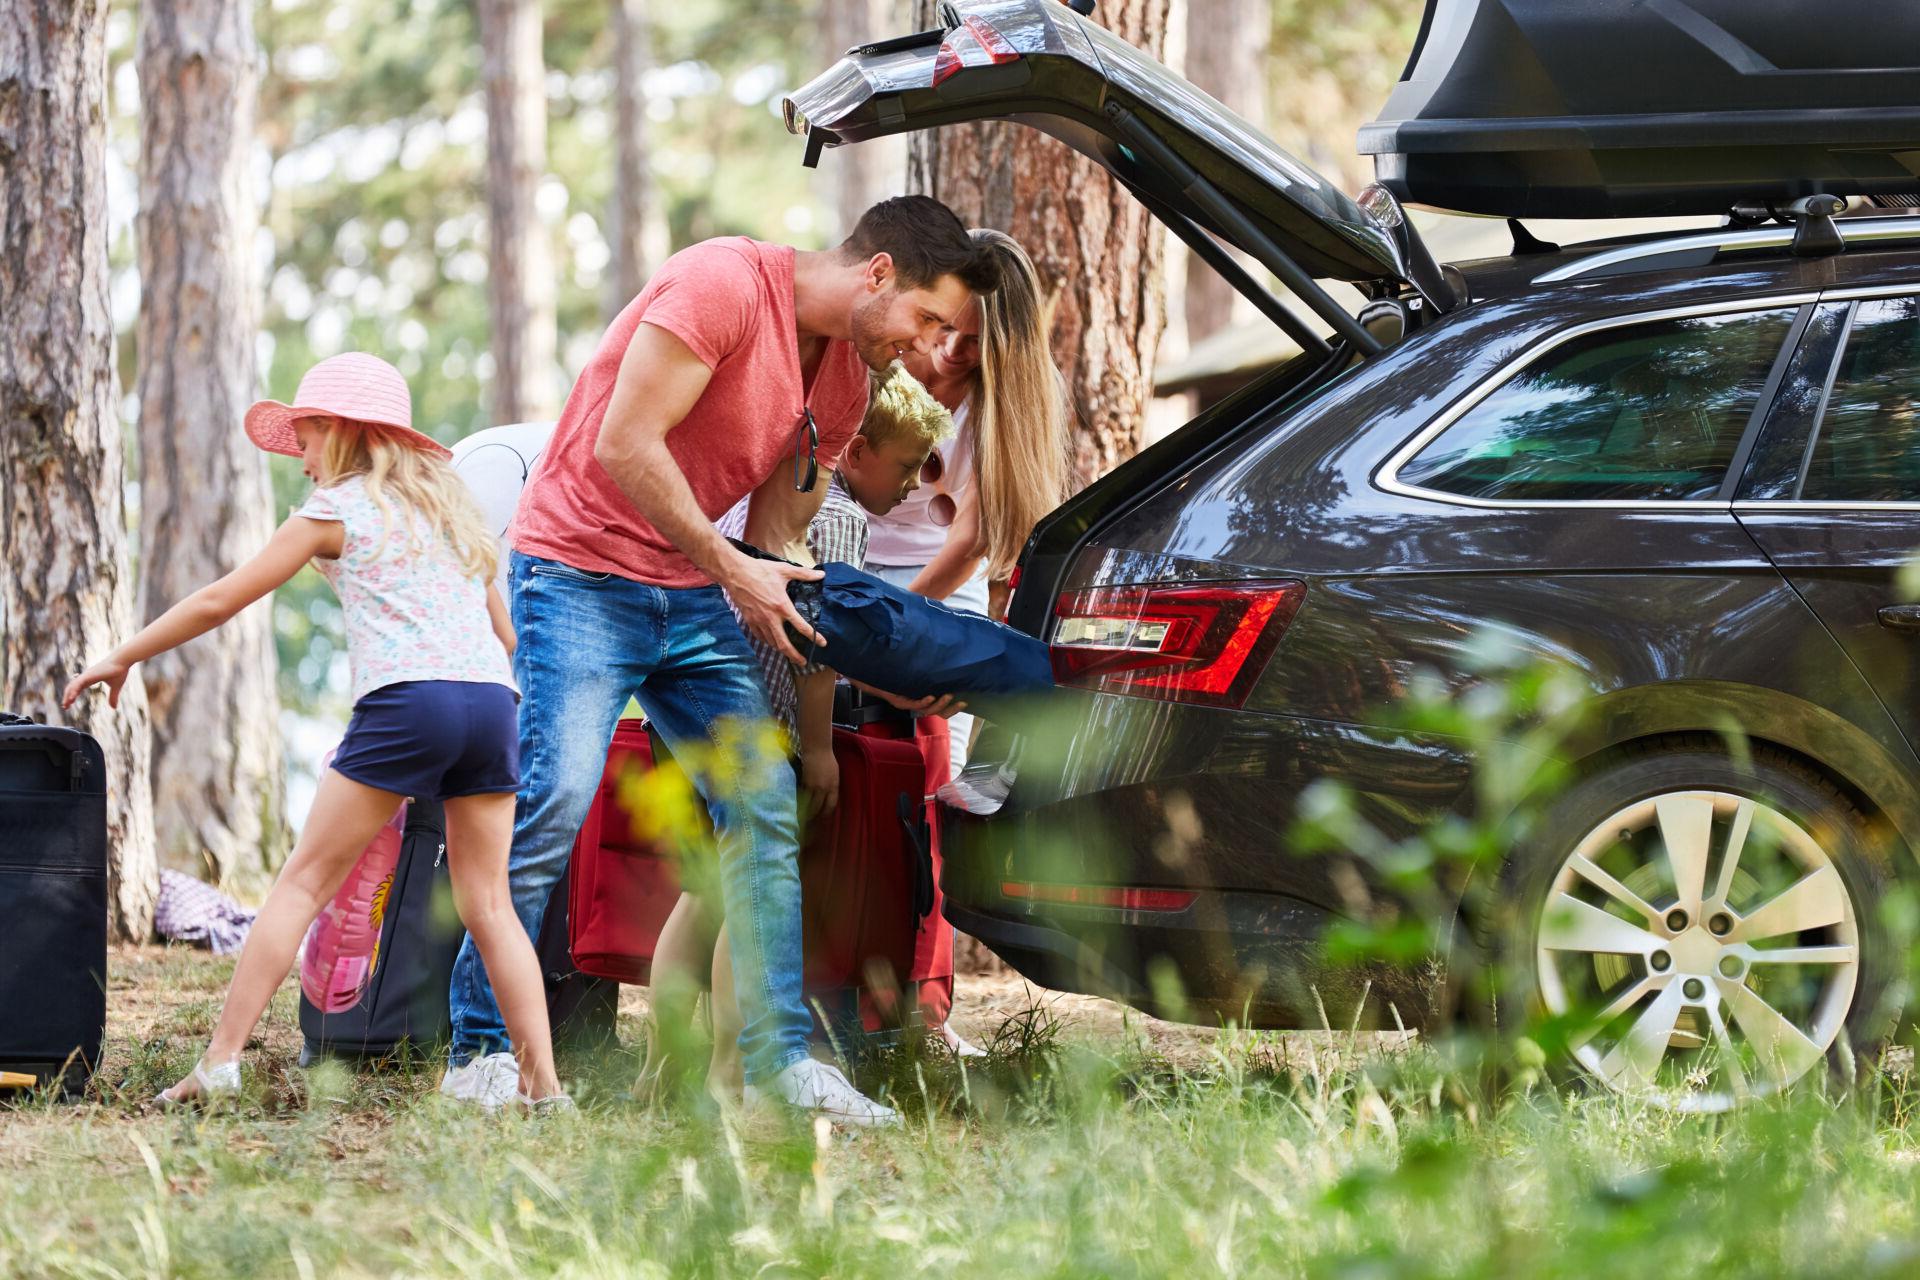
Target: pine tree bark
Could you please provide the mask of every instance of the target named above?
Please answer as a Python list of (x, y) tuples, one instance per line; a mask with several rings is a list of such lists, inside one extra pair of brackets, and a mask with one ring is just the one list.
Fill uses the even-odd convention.
[[(1031, 255), (1053, 306), (1053, 352), (1069, 389), (1075, 424), (1075, 474), (1081, 483), (1090, 481), (1132, 455), (1138, 449), (1151, 390), (1151, 372), (1164, 325), (1164, 227), (1102, 168), (1050, 137), (1024, 126), (986, 121), (912, 135), (908, 189), (932, 195), (950, 205), (969, 225), (996, 227), (1016, 237)], [(1158, 57), (1164, 51), (1170, 0), (1108, 0), (1096, 13), (1107, 29)], [(915, 0), (917, 26), (938, 25), (929, 0)]]
[(134, 941), (149, 936), (158, 889), (149, 776), (149, 731), (145, 691), (137, 669), (125, 684), (117, 711), (96, 691), (62, 714), (56, 700), (66, 680), (131, 632), (133, 591), (128, 557), (121, 427), (114, 410), (112, 326), (109, 307), (105, 147), (105, 0), (11, 0), (0, 8), (0, 617), (0, 707), (86, 730), (100, 740), (107, 760), (110, 913), (115, 936)]
[[(257, 213), (250, 170), (257, 52), (248, 0), (148, 0), (141, 6), (138, 58), (142, 105), (138, 239), (142, 294), (137, 335), (141, 496), (139, 616), (150, 620), (195, 588), (229, 572), (264, 545), (274, 527), (265, 457), (237, 430), (255, 388), (255, 274), (252, 264)], [(249, 609), (219, 630), (144, 665), (153, 730), (154, 825), (162, 863), (249, 890), (260, 888), (284, 856), (287, 844), (271, 606)]]
[[(1188, 5), (1186, 79), (1258, 127), (1264, 126), (1266, 90), (1266, 59), (1272, 25), (1271, 0), (1194, 0)], [(1190, 342), (1197, 342), (1229, 325), (1237, 294), (1212, 267), (1195, 255), (1187, 259), (1184, 308)]]
[(610, 0), (614, 28), (616, 121), (615, 157), (616, 167), (609, 219), (612, 260), (605, 308), (609, 318), (625, 307), (642, 290), (651, 269), (648, 240), (653, 204), (644, 75), (653, 60), (649, 0)]
[(553, 416), (557, 325), (551, 247), (536, 208), (536, 192), (547, 170), (546, 119), (541, 10), (537, 0), (477, 0), (482, 50), (482, 81), (488, 121), (487, 181), (490, 246), (489, 291), (493, 359), (492, 412), (495, 422), (506, 423)]

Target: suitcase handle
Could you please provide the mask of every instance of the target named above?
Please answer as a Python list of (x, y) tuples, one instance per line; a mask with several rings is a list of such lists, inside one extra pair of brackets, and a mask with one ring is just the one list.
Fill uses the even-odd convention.
[(916, 920), (923, 919), (932, 911), (935, 893), (931, 855), (926, 829), (925, 801), (911, 793), (902, 793), (898, 798), (898, 811), (905, 838), (905, 852), (908, 859), (913, 892), (913, 906)]
[(0, 749), (37, 749), (44, 753), (56, 769), (65, 768), (70, 792), (81, 792), (88, 762), (85, 754), (68, 740), (80, 736), (76, 730), (44, 726), (28, 718), (7, 714), (0, 721), (0, 727), (17, 729), (27, 727), (42, 729), (37, 733), (13, 733), (0, 740)]

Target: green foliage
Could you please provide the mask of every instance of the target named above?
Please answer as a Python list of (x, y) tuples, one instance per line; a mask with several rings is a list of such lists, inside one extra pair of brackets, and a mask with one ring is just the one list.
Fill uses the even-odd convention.
[[(263, 59), (257, 114), (256, 194), (262, 206), (261, 332), (263, 395), (288, 400), (311, 363), (342, 350), (367, 350), (393, 360), (410, 381), (416, 425), (448, 443), (491, 424), (484, 121), (476, 15), (470, 0), (429, 0), (398, 8), (365, 0), (265, 0), (254, 13)], [(690, 0), (652, 6), (654, 67), (648, 78), (650, 171), (667, 250), (714, 235), (744, 234), (816, 247), (830, 228), (798, 149), (777, 118), (778, 94), (818, 71), (823, 54), (810, 38), (812, 5), (801, 1)], [(609, 306), (607, 221), (614, 171), (613, 34), (606, 2), (562, 0), (544, 5), (550, 176), (539, 198), (552, 238), (564, 390), (600, 337)], [(319, 575), (305, 571), (276, 596), (275, 618), (283, 703), (301, 714), (335, 717), (345, 709), (337, 607)], [(135, 39), (136, 10), (115, 12), (109, 40), (114, 80), (111, 131), (121, 186), (132, 188), (139, 140)], [(132, 332), (138, 297), (132, 217), (136, 191), (116, 201), (113, 256), (122, 389), (132, 390), (136, 368)], [(307, 489), (295, 462), (274, 459), (275, 516), (285, 516)]]

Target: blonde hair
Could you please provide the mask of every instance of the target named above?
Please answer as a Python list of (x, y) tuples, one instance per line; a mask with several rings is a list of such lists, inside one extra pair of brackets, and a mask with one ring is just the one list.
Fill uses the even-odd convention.
[[(420, 526), (439, 533), (451, 548), (465, 573), (482, 582), (491, 581), (498, 567), (499, 548), (467, 486), (443, 458), (378, 425), (337, 420), (327, 428), (317, 465), (319, 487), (331, 486), (353, 476), (364, 476), (367, 494), (381, 513), (387, 529), (375, 556), (383, 554), (397, 523), (404, 529), (407, 549), (413, 549)], [(395, 519), (395, 502), (419, 519), (402, 522)]]
[(1000, 267), (1001, 283), (993, 292), (976, 295), (981, 319), (981, 352), (977, 385), (971, 397), (974, 470), (979, 487), (980, 537), (978, 552), (986, 557), (989, 581), (1006, 581), (1033, 527), (1068, 496), (1070, 444), (1064, 386), (1049, 352), (1050, 307), (1031, 259), (1016, 239), (996, 230), (980, 228), (969, 234), (990, 252)]
[(953, 432), (952, 416), (900, 362), (896, 361), (874, 379), (867, 412), (858, 432), (876, 446), (896, 440), (906, 441), (923, 452), (929, 451)]

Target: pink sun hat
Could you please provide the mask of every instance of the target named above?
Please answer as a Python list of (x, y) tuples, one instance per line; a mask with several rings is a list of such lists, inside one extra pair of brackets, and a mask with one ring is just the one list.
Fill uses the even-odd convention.
[(450, 460), (451, 450), (411, 427), (411, 399), (406, 380), (393, 365), (371, 354), (349, 352), (320, 361), (303, 376), (292, 405), (270, 400), (257, 401), (245, 415), (245, 430), (251, 440), (263, 450), (296, 457), (302, 455), (293, 424), (300, 418), (327, 416), (391, 428), (409, 443)]

